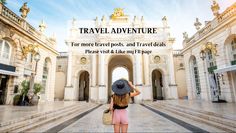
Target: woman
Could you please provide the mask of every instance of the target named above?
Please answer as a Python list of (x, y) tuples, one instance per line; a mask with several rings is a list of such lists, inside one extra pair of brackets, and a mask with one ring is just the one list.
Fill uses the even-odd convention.
[(120, 80), (115, 81), (112, 86), (112, 89), (114, 93), (111, 98), (110, 109), (113, 113), (113, 117), (114, 131), (115, 133), (119, 133), (121, 129), (122, 133), (126, 133), (128, 129), (128, 114), (126, 109), (128, 106), (130, 98), (136, 96), (140, 94), (140, 92), (131, 82), (124, 79), (120, 79)]

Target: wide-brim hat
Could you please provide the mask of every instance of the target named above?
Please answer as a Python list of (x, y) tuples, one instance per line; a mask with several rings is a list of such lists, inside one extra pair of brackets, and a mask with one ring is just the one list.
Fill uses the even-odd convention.
[(124, 79), (120, 79), (116, 81), (112, 84), (112, 90), (115, 94), (119, 95), (123, 95), (130, 92), (131, 90), (129, 84), (128, 86), (128, 81)]

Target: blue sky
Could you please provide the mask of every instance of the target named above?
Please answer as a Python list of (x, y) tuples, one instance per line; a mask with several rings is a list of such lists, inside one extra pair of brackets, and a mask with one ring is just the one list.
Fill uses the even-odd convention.
[[(189, 36), (193, 35), (196, 31), (193, 25), (196, 17), (199, 18), (201, 23), (204, 24), (205, 21), (212, 20), (213, 16), (210, 7), (212, 3), (212, 0), (7, 0), (7, 4), (6, 6), (12, 10), (20, 16), (19, 9), (24, 2), (28, 2), (28, 6), (29, 6), (31, 10), (27, 18), (27, 21), (36, 28), (37, 28), (39, 24), (42, 19), (46, 22), (47, 28), (45, 34), (49, 36), (55, 33), (58, 42), (57, 47), (57, 51), (66, 51), (67, 47), (64, 42), (66, 38), (67, 32), (67, 25), (68, 21), (74, 17), (78, 20), (93, 20), (97, 15), (100, 20), (103, 15), (110, 16), (112, 13), (114, 8), (121, 7), (119, 8), (124, 8), (125, 13), (129, 15), (131, 19), (134, 15), (139, 16), (144, 16), (144, 20), (155, 22), (161, 26), (161, 19), (163, 16), (167, 16), (171, 30), (172, 36), (176, 38), (176, 41), (173, 48), (177, 49), (182, 48), (182, 39), (183, 41), (182, 33), (185, 31), (189, 33)], [(224, 11), (227, 7), (236, 2), (236, 0), (218, 0), (219, 5), (220, 3), (221, 8), (220, 12)]]

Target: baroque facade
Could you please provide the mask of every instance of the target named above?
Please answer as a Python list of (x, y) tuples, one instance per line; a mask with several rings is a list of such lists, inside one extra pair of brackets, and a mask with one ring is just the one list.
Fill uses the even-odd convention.
[[(0, 104), (11, 104), (13, 101), (13, 96), (19, 92), (21, 88), (20, 84), (24, 79), (29, 80), (32, 74), (36, 74), (35, 78), (35, 82), (41, 83), (43, 85), (43, 89), (40, 95), (40, 101), (53, 101), (54, 99), (55, 70), (56, 66), (56, 57), (58, 53), (55, 49), (56, 45), (55, 37), (46, 37), (43, 33), (46, 27), (45, 23), (43, 21), (39, 26), (39, 30), (37, 30), (29, 24), (26, 20), (27, 15), (30, 10), (27, 6), (27, 2), (20, 8), (21, 16), (16, 15), (16, 14), (5, 6), (0, 3)], [(37, 66), (35, 69), (36, 63), (33, 56), (35, 51), (40, 54), (40, 59), (37, 64)]]
[[(73, 19), (71, 22), (68, 39), (65, 41), (69, 49), (67, 53), (60, 53), (63, 54), (57, 58), (57, 76), (62, 75), (63, 79), (59, 79), (55, 82), (61, 87), (57, 88), (61, 92), (55, 91), (55, 98), (61, 100), (75, 100), (84, 101), (82, 100), (101, 103), (106, 103), (111, 95), (112, 75), (113, 70), (119, 67), (125, 68), (128, 72), (128, 80), (132, 81), (141, 91), (141, 94), (133, 100), (136, 102), (147, 100), (170, 99), (177, 99), (178, 97), (177, 87), (175, 77), (175, 71), (173, 59), (173, 50), (172, 46), (175, 39), (170, 36), (170, 27), (168, 26), (166, 17), (162, 18), (163, 25), (158, 28), (158, 34), (154, 35), (133, 35), (89, 34), (91, 35), (78, 33), (78, 27), (77, 20)], [(72, 47), (72, 43), (115, 42), (120, 42), (125, 43), (134, 41), (139, 42), (163, 42), (167, 45), (164, 47), (160, 47), (152, 48), (152, 54), (147, 54), (85, 54), (85, 49), (90, 49), (87, 47)], [(116, 9), (107, 22), (106, 16), (103, 16), (100, 22), (97, 17), (94, 22), (94, 27), (101, 27), (105, 28), (118, 27), (148, 27), (145, 22), (143, 16), (140, 20), (135, 16), (133, 20), (129, 20), (129, 17), (124, 14), (123, 10), (119, 9)], [(184, 87), (184, 83), (182, 83), (182, 87)], [(66, 86), (63, 90), (62, 86)], [(182, 61), (177, 60), (177, 62), (181, 62)], [(183, 80), (178, 82), (184, 82)], [(122, 48), (123, 50), (127, 48)]]
[(187, 90), (189, 99), (202, 99), (202, 100), (219, 102), (223, 101), (232, 102), (236, 102), (236, 3), (229, 7), (223, 12), (219, 14), (219, 6), (215, 0), (211, 8), (215, 17), (212, 21), (207, 21), (204, 27), (200, 28), (201, 24), (197, 18), (195, 24), (197, 31), (192, 37), (188, 37), (187, 33), (184, 33), (184, 37), (182, 55), (183, 53), (184, 57), (186, 72)]

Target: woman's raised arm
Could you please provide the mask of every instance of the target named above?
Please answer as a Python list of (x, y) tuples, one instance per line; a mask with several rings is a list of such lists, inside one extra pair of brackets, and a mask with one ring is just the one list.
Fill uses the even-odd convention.
[(136, 88), (135, 87), (132, 83), (133, 82), (128, 81), (128, 83), (132, 90), (134, 90), (134, 92), (131, 92), (130, 95), (132, 97), (139, 95), (141, 92)]

